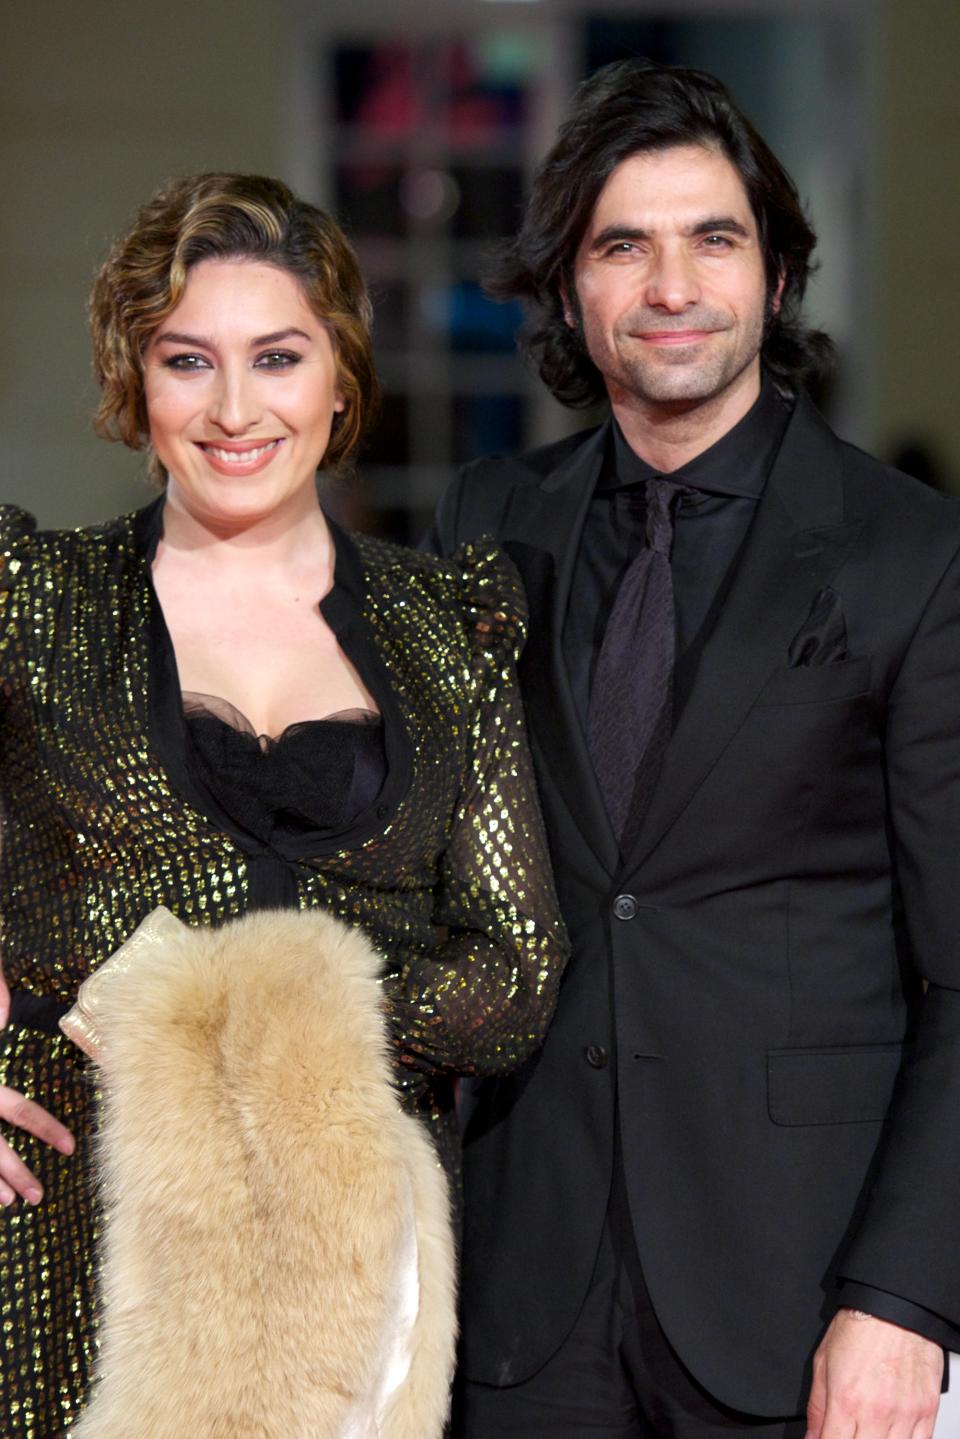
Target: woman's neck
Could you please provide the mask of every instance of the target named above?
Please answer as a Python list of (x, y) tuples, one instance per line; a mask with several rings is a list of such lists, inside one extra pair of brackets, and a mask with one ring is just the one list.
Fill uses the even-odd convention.
[(172, 481), (168, 488), (163, 514), (163, 536), (160, 549), (184, 563), (199, 563), (209, 572), (217, 572), (225, 577), (238, 571), (247, 571), (254, 563), (261, 574), (271, 571), (287, 573), (306, 567), (332, 571), (334, 554), (330, 529), (315, 493), (291, 497), (291, 502), (260, 515), (245, 517), (224, 517), (200, 513), (185, 502)]

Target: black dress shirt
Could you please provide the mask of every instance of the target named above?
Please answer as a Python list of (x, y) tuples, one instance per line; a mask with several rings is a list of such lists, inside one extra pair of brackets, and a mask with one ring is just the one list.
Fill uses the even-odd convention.
[[(674, 543), (671, 558), (677, 631), (674, 701), (675, 720), (682, 709), (694, 679), (700, 653), (722, 606), (742, 547), (789, 421), (791, 409), (765, 374), (757, 401), (743, 418), (713, 445), (680, 468), (664, 475), (647, 464), (630, 447), (617, 423), (583, 526), (562, 635), (562, 646), (575, 703), (586, 731), (591, 687), (606, 626), (623, 574), (646, 541), (645, 481), (662, 477), (687, 490), (675, 513)], [(836, 1283), (835, 1304), (856, 1308), (908, 1328), (952, 1350), (960, 1351), (960, 1332), (937, 1315), (903, 1298), (839, 1277)]]
[[(745, 417), (712, 446), (664, 478), (696, 493), (684, 496), (676, 512), (671, 564), (677, 621), (677, 660), (675, 678), (675, 711), (679, 711), (692, 683), (697, 657), (719, 609), (733, 568), (789, 421), (790, 409), (766, 377), (759, 397)], [(586, 516), (576, 561), (562, 639), (564, 656), (577, 706), (585, 725), (595, 667), (606, 625), (623, 574), (645, 543), (645, 481), (662, 475), (633, 452), (614, 420), (613, 439)]]

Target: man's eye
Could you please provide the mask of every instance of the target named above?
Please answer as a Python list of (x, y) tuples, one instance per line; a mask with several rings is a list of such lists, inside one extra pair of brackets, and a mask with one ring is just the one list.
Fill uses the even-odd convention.
[(265, 352), (257, 358), (255, 364), (257, 368), (274, 369), (284, 369), (289, 368), (299, 363), (302, 357), (298, 353), (279, 350)]
[(164, 366), (176, 371), (189, 372), (210, 368), (209, 363), (204, 357), (196, 354), (176, 354), (164, 360)]
[(707, 248), (720, 249), (724, 249), (729, 247), (731, 243), (729, 236), (722, 234), (712, 234), (703, 237), (703, 243)]

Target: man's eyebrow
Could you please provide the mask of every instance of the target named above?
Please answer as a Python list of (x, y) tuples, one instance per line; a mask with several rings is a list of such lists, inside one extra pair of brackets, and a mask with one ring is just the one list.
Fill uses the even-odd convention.
[[(744, 224), (732, 215), (707, 217), (694, 222), (680, 230), (683, 235), (691, 238), (707, 234), (719, 232), (733, 234), (743, 238), (750, 238), (750, 232)], [(644, 241), (651, 239), (655, 232), (643, 228), (621, 224), (613, 224), (607, 226), (590, 240), (590, 249), (598, 249), (610, 243)]]
[(643, 241), (651, 238), (651, 232), (641, 228), (620, 224), (614, 224), (606, 227), (595, 236), (591, 238), (590, 249), (596, 249), (613, 242), (622, 241)]
[(727, 215), (707, 218), (697, 222), (684, 230), (684, 234), (693, 237), (710, 233), (721, 232), (732, 233), (744, 238), (750, 238), (750, 232), (744, 224), (732, 216)]

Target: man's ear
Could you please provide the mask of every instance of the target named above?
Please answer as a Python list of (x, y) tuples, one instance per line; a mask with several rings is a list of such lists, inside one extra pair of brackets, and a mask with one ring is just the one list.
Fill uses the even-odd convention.
[(781, 271), (773, 294), (771, 298), (770, 309), (771, 314), (775, 315), (779, 314), (781, 306), (782, 296), (786, 281), (786, 275)]
[(576, 311), (574, 307), (570, 302), (565, 284), (561, 283), (559, 287), (559, 293), (562, 305), (564, 319), (567, 326), (572, 329), (577, 329), (577, 322)]

